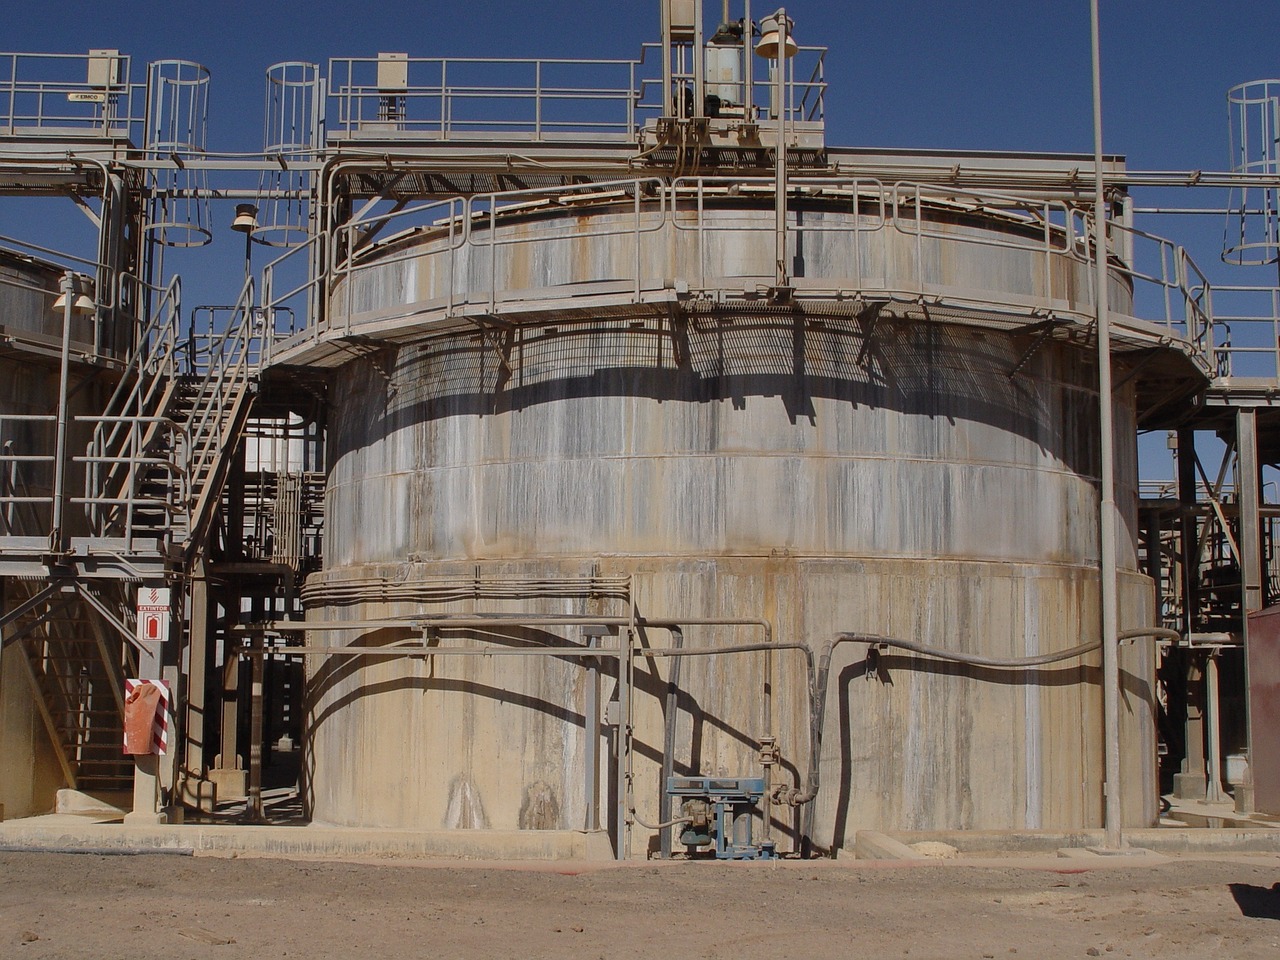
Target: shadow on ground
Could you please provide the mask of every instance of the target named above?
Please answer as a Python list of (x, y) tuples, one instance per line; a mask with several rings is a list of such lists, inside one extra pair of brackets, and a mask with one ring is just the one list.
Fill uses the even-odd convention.
[(1237, 883), (1229, 884), (1231, 893), (1244, 917), (1280, 920), (1280, 881), (1267, 888), (1249, 884)]

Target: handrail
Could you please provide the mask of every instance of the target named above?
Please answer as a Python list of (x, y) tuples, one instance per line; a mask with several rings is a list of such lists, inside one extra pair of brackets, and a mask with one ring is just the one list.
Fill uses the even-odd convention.
[(1205, 286), (1204, 295), (1212, 294), (1216, 301), (1211, 305), (1215, 335), (1212, 347), (1218, 376), (1229, 377), (1252, 376), (1280, 380), (1280, 287), (1256, 285), (1216, 285), (1210, 290)]
[(189, 371), (188, 386), (197, 399), (186, 426), (190, 444), (186, 466), (193, 501), (190, 505), (192, 522), (196, 522), (207, 507), (207, 501), (225, 446), (224, 429), (259, 369), (263, 342), (263, 314), (254, 306), (254, 281), (250, 276), (245, 281), (227, 326), (221, 331), (211, 332), (207, 362), (203, 369), (195, 363)]
[[(0, 133), (7, 135), (63, 135), (69, 128), (102, 138), (123, 134), (131, 139), (142, 130), (144, 118), (146, 84), (131, 81), (131, 57), (113, 51), (105, 54), (37, 54), (17, 52), (0, 52)], [(45, 75), (54, 71), (67, 74), (67, 79), (27, 79), (34, 73)], [(81, 66), (70, 72), (76, 62)], [(59, 70), (66, 63), (68, 70)]]
[[(850, 232), (847, 222), (834, 227), (820, 217), (795, 217), (794, 212), (814, 202), (855, 213), (855, 245), (873, 243), (883, 248), (853, 256), (846, 274), (829, 278), (842, 289), (1008, 307), (1019, 311), (1088, 313), (1088, 278), (1066, 284), (1061, 272), (1085, 267), (1093, 258), (1087, 210), (1066, 201), (1033, 199), (932, 183), (902, 181), (888, 185), (870, 178), (797, 176), (791, 181), (788, 202), (794, 213), (787, 231), (795, 235)], [(271, 293), (273, 267), (264, 276), (264, 301), (269, 307), (309, 289), (319, 300), (309, 322), (317, 337), (323, 332), (313, 321), (335, 308), (322, 329), (349, 332), (356, 309), (353, 283), (338, 293), (338, 286), (372, 267), (423, 257), (422, 240), (434, 240), (433, 256), (450, 256), (452, 264), (437, 266), (436, 300), (449, 316), (467, 296), (474, 306), (495, 310), (512, 298), (526, 298), (528, 291), (504, 290), (496, 269), (497, 250), (505, 246), (548, 239), (497, 230), (505, 220), (607, 201), (632, 208), (622, 217), (575, 223), (575, 238), (627, 234), (637, 237), (634, 267), (618, 277), (638, 295), (643, 282), (639, 235), (665, 229), (698, 233), (695, 264), (670, 264), (665, 274), (688, 277), (692, 285), (710, 283), (707, 238), (716, 231), (773, 231), (773, 220), (712, 217), (708, 211), (734, 204), (773, 202), (773, 178), (680, 176), (670, 181), (649, 177), (569, 187), (523, 189), (449, 198), (398, 211), (369, 213), (313, 239), (315, 250), (329, 251), (317, 274), (283, 294)], [(1112, 219), (1108, 224), (1111, 276), (1132, 290), (1135, 318), (1146, 317), (1188, 343), (1210, 369), (1222, 360), (1214, 357), (1212, 290), (1204, 274), (1181, 246)], [(925, 272), (927, 244), (938, 241), (1015, 251), (1027, 260), (1028, 284), (1024, 291), (948, 287)], [(368, 227), (411, 222), (421, 233), (401, 250), (390, 246), (411, 236), (403, 233), (363, 247), (359, 238)], [(1007, 230), (967, 230), (944, 221), (967, 217), (981, 218), (981, 226), (1006, 224)], [(891, 234), (903, 237), (917, 249), (890, 249)], [(469, 263), (472, 284), (463, 284), (457, 270)], [(336, 296), (346, 297), (345, 309), (330, 302)], [(760, 270), (760, 284), (770, 285), (768, 271)], [(434, 211), (449, 215), (419, 223)]]
[[(543, 140), (550, 132), (587, 131), (631, 137), (634, 130), (634, 79), (638, 61), (617, 59), (494, 58), (406, 58), (403, 62), (405, 82), (390, 89), (380, 85), (378, 78), (379, 57), (329, 59), (329, 101), (335, 113), (329, 129), (347, 136), (368, 130), (431, 134), (445, 140), (489, 130), (510, 130), (531, 133), (535, 140)], [(547, 74), (562, 66), (620, 74), (616, 85), (571, 85), (547, 83)], [(617, 120), (600, 120), (588, 115), (555, 117), (555, 105), (617, 103), (623, 116)], [(527, 115), (497, 117), (483, 109), (463, 115), (462, 107), (471, 102), (527, 105)], [(487, 82), (458, 82), (457, 76), (483, 64), (499, 76)], [(502, 73), (521, 75), (511, 82), (503, 82)], [(416, 117), (411, 105), (425, 105)]]
[(126, 360), (122, 376), (100, 415), (89, 419), (95, 424), (85, 457), (85, 496), (78, 499), (84, 504), (92, 533), (103, 535), (111, 528), (132, 528), (139, 483), (142, 478), (141, 461), (159, 441), (165, 421), (159, 414), (175, 377), (180, 346), (178, 339), (181, 296), (181, 280), (175, 276), (163, 290), (125, 273), (120, 280), (121, 300), (126, 299), (125, 286), (132, 284), (133, 297), (147, 306), (147, 320), (138, 332), (133, 350)]

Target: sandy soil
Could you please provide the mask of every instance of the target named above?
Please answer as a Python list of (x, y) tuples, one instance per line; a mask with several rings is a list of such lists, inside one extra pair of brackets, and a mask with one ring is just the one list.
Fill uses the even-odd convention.
[(1084, 870), (1075, 860), (976, 868), (960, 864), (890, 865), (827, 861), (777, 864), (655, 863), (602, 866), (299, 862), (282, 860), (0, 853), (0, 958), (160, 958), (186, 960), (304, 956), (311, 958), (590, 958), (883, 957), (996, 958), (1025, 957), (1280, 958), (1280, 856), (1257, 856)]

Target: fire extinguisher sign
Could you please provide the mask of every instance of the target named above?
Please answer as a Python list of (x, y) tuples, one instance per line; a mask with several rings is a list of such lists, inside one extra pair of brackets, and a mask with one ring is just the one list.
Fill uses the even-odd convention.
[(137, 638), (140, 643), (160, 644), (168, 641), (171, 616), (170, 587), (142, 587), (138, 589), (137, 604)]

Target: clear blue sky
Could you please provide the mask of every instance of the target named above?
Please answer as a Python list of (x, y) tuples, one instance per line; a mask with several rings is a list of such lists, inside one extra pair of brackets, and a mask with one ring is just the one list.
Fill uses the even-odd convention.
[[(829, 140), (854, 145), (1090, 151), (1088, 0), (796, 0), (788, 6), (801, 42), (829, 46)], [(424, 3), (353, 0), (191, 2), (187, 0), (103, 3), (73, 0), (27, 16), (6, 16), (0, 43), (6, 50), (80, 53), (91, 47), (116, 47), (140, 60), (183, 58), (202, 62), (213, 71), (211, 148), (252, 149), (259, 141), (263, 70), (276, 61), (371, 55), (390, 48), (419, 56), (633, 57), (642, 41), (658, 39), (659, 5), (655, 1), (546, 0), (536, 3)], [(1107, 145), (1141, 168), (1212, 168), (1226, 165), (1225, 89), (1238, 82), (1280, 74), (1280, 4), (1273, 0), (1102, 0)], [(752, 8), (757, 18), (774, 7), (757, 1)]]
[[(796, 0), (787, 7), (801, 43), (828, 45), (827, 139), (833, 145), (1092, 152), (1088, 0)], [(371, 56), (384, 49), (422, 57), (636, 57), (642, 42), (658, 40), (659, 8), (657, 1), (545, 0), (539, 3), (416, 3), (358, 0), (190, 2), (186, 0), (66, 2), (5, 19), (0, 45), (12, 51), (82, 53), (93, 47), (117, 48), (141, 62), (175, 57), (199, 61), (212, 70), (210, 150), (251, 151), (261, 148), (264, 69), (278, 61)], [(1127, 155), (1131, 167), (1142, 169), (1224, 169), (1229, 165), (1225, 93), (1235, 83), (1280, 75), (1280, 2), (1276, 0), (1102, 0), (1104, 109), (1106, 150)], [(187, 304), (230, 301), (239, 280), (241, 238), (221, 229), (212, 247), (193, 255), (173, 255), (169, 264), (187, 273)], [(1223, 223), (1216, 217), (1146, 225), (1184, 241), (1216, 283), (1259, 282), (1219, 263)], [(33, 218), (18, 205), (0, 203), (0, 233), (31, 233)], [(52, 230), (73, 221), (82, 238), (92, 239), (86, 222), (77, 214), (40, 220)], [(1225, 193), (1179, 196), (1180, 204), (1224, 205)], [(214, 226), (230, 223), (230, 209), (214, 209)], [(775, 8), (760, 1), (752, 6), (756, 19)], [(1138, 202), (1166, 202), (1168, 197), (1150, 193)]]

